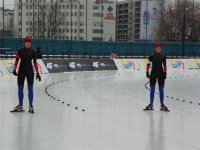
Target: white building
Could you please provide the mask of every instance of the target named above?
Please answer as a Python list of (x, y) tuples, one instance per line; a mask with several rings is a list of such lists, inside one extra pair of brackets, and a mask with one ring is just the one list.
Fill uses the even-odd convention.
[(52, 38), (72, 40), (78, 40), (99, 41), (103, 40), (104, 41), (115, 40), (115, 36), (116, 4), (115, 0), (15, 0), (15, 26), (17, 30), (15, 36), (19, 37), (28, 35), (34, 38)]
[(3, 23), (4, 23), (4, 30), (12, 30), (13, 29), (14, 19), (14, 10), (6, 9), (4, 9), (4, 22), (3, 20), (3, 9), (4, 8), (0, 7), (0, 30), (2, 30), (3, 28)]
[(140, 38), (140, 22), (141, 4), (141, 0), (128, 0), (124, 1), (121, 1), (117, 3), (117, 17), (116, 40), (118, 41), (128, 41), (139, 40)]
[(156, 40), (160, 38), (159, 35), (155, 35), (157, 34), (156, 30), (158, 29), (159, 24), (161, 20), (162, 1), (163, 0), (142, 0), (141, 17), (141, 22), (140, 39), (143, 40)]
[(156, 38), (155, 31), (159, 24), (161, 11), (162, 0), (124, 0), (126, 1), (121, 1), (117, 3), (117, 21), (116, 36), (116, 40), (119, 41), (127, 41), (148, 40), (153, 40)]

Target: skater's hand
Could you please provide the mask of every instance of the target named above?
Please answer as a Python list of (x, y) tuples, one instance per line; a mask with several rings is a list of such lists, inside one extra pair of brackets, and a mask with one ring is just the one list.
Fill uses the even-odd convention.
[(17, 70), (13, 70), (13, 74), (14, 76), (18, 76), (17, 72), (15, 71)]
[(146, 77), (149, 78), (150, 78), (149, 71), (146, 71)]
[(168, 78), (167, 77), (167, 73), (164, 73), (163, 76), (164, 79)]
[(38, 79), (40, 81), (41, 81), (41, 77), (39, 73), (37, 73), (36, 77), (36, 81)]

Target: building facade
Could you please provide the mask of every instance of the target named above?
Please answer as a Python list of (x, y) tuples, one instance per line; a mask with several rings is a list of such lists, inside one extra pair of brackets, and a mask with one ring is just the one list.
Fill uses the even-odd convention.
[(31, 36), (33, 38), (63, 39), (70, 40), (77, 40), (100, 41), (104, 41), (115, 40), (115, 36), (116, 4), (115, 0), (15, 0), (15, 24), (16, 30), (15, 37), (23, 37), (27, 35)]
[(3, 23), (4, 25), (4, 30), (13, 30), (14, 24), (14, 10), (8, 9), (4, 9), (4, 21), (3, 18), (3, 9), (4, 8), (0, 7), (0, 30), (3, 30)]
[(121, 1), (117, 3), (117, 18), (116, 25), (117, 23), (116, 32), (116, 40), (119, 41), (131, 41), (148, 40), (152, 40), (156, 39), (156, 35), (157, 36), (155, 31), (159, 24), (160, 20), (161, 8), (162, 4), (162, 0), (124, 0), (126, 1)]

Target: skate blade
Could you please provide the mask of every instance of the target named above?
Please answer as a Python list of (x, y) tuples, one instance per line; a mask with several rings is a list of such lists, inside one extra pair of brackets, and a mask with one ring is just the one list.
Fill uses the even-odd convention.
[(24, 112), (25, 110), (18, 111), (14, 110), (9, 111), (12, 112), (14, 112), (19, 113), (17, 112), (21, 113), (19, 112)]
[(34, 114), (34, 112), (32, 111), (28, 111), (29, 113)]
[(147, 111), (151, 111), (155, 109), (146, 109), (146, 108), (142, 110)]
[(170, 110), (164, 110), (160, 109), (160, 111), (170, 112)]

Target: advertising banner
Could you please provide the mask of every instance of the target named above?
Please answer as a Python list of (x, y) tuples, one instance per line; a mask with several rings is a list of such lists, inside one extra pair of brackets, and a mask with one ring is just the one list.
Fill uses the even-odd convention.
[(58, 60), (54, 59), (46, 59), (48, 60), (43, 60), (44, 64), (48, 70), (50, 74), (51, 73), (58, 73), (69, 72), (70, 70), (69, 68), (66, 60), (62, 60), (56, 59)]
[(114, 61), (111, 59), (91, 59), (89, 60), (94, 71), (100, 70), (98, 71), (103, 70), (117, 70), (117, 68)]
[(70, 70), (73, 71), (92, 71), (92, 67), (89, 60), (87, 59), (70, 59), (66, 60), (66, 61)]

